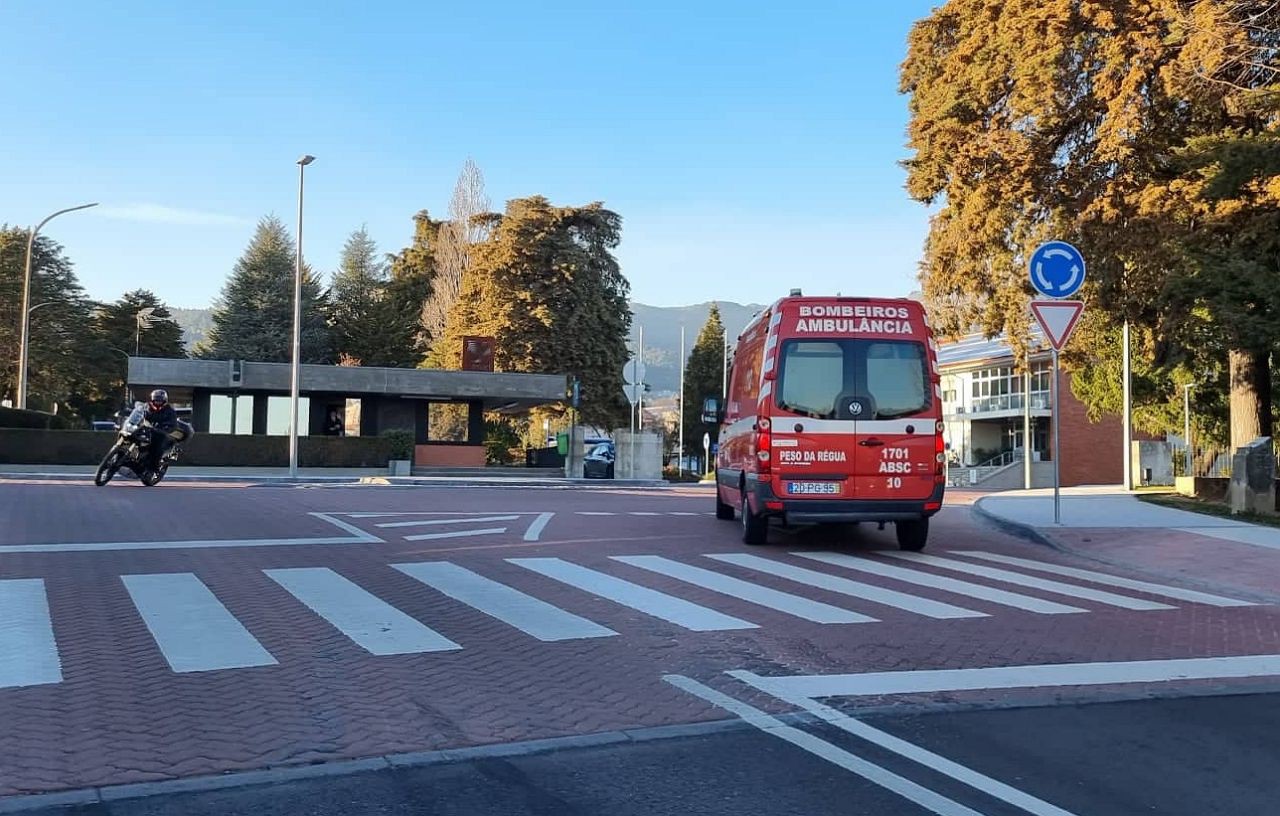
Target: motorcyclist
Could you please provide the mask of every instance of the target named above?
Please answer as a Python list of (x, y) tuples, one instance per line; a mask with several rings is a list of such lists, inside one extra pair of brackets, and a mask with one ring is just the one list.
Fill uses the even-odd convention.
[(158, 470), (162, 458), (173, 442), (169, 434), (178, 427), (178, 418), (175, 410), (169, 403), (167, 391), (158, 388), (151, 392), (144, 417), (152, 428), (149, 469)]

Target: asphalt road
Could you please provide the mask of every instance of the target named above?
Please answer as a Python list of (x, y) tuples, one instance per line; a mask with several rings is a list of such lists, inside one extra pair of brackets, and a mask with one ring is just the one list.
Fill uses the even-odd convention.
[(710, 494), (703, 489), (323, 488), (163, 485), (158, 488), (0, 483), (0, 779), (0, 812), (49, 803), (32, 796), (61, 793), (83, 803), (57, 812), (131, 814), (593, 813), (1016, 814), (1275, 814), (1280, 788), (1272, 766), (1280, 750), (1280, 551), (1261, 549), (1245, 564), (1222, 559), (1209, 540), (1086, 529), (1076, 551), (1049, 548), (978, 520), (959, 496), (936, 519), (925, 557), (899, 554), (890, 529), (780, 530), (764, 548), (743, 545), (737, 525), (714, 519)]
[[(747, 725), (727, 733), (361, 773), (354, 775), (113, 802), (77, 808), (33, 811), (31, 816), (238, 816), (371, 816), (375, 814), (553, 816), (687, 814), (843, 816), (926, 816), (938, 812), (912, 803), (861, 776)], [(1280, 753), (1280, 695), (1250, 695), (867, 718), (869, 723), (1077, 816), (1203, 816), (1210, 813), (1237, 816), (1274, 816), (1280, 791), (1273, 762)], [(823, 726), (805, 725), (804, 730), (830, 745), (916, 783), (956, 806), (991, 816), (1027, 813), (974, 788)]]

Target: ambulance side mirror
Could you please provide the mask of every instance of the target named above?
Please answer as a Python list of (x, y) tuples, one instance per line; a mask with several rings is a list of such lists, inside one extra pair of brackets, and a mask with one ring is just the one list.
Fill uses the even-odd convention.
[(703, 403), (701, 419), (703, 423), (710, 424), (719, 424), (722, 419), (722, 409), (719, 402), (716, 398), (707, 398)]

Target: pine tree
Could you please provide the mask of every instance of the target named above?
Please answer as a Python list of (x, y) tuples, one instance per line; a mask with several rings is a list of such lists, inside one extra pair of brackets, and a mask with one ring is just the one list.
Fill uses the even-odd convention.
[(345, 363), (371, 366), (386, 365), (388, 332), (384, 324), (386, 292), (388, 281), (386, 263), (378, 256), (376, 244), (369, 236), (365, 228), (361, 227), (350, 235), (343, 248), (338, 271), (334, 272), (329, 300), (329, 318), (335, 357)]
[(721, 399), (723, 391), (725, 331), (717, 304), (712, 304), (707, 319), (698, 335), (685, 366), (684, 385), (684, 445), (686, 454), (701, 454), (703, 434), (709, 434), (714, 442), (718, 430), (716, 426), (701, 422), (703, 402), (709, 398)]
[(164, 303), (152, 291), (136, 290), (124, 294), (118, 301), (98, 306), (93, 312), (91, 324), (92, 348), (85, 351), (94, 359), (92, 372), (84, 384), (83, 396), (88, 413), (101, 417), (109, 416), (122, 405), (127, 377), (127, 357), (132, 356), (163, 358), (182, 358), (187, 356), (183, 342), (183, 332)]
[[(30, 304), (28, 360), (28, 408), (44, 410), (71, 408), (77, 414), (84, 401), (82, 392), (96, 362), (89, 328), (91, 304), (77, 280), (70, 260), (65, 256), (62, 246), (46, 236), (37, 236), (33, 253)], [(17, 362), (20, 339), (23, 276), (26, 259), (27, 229), (0, 224), (0, 395), (16, 404), (17, 388)]]
[(572, 374), (581, 381), (581, 419), (604, 428), (625, 422), (628, 410), (623, 390), (622, 369), (627, 357), (626, 340), (632, 318), (626, 301), (629, 287), (612, 252), (620, 240), (621, 217), (597, 203), (579, 207), (556, 207), (540, 196), (510, 200), (503, 215), (489, 220), (494, 229), (489, 239), (474, 247), (474, 266), (469, 270), (443, 336), (434, 343), (426, 363), (434, 367), (459, 368), (463, 335), (493, 336), (496, 340), (495, 365), (499, 370)]
[[(205, 343), (197, 351), (198, 356), (209, 359), (245, 360), (271, 362), (289, 362), (292, 356), (293, 300), (295, 269), (295, 248), (292, 238), (279, 218), (268, 216), (261, 220), (249, 245), (236, 264), (213, 311), (214, 324)], [(301, 358), (306, 363), (332, 363), (325, 309), (325, 296), (310, 269), (303, 264)]]

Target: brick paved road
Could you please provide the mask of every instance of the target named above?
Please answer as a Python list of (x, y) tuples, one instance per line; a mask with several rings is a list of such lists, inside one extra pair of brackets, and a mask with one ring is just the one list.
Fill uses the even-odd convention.
[[(1223, 575), (1160, 577), (1063, 554), (1003, 534), (972, 520), (962, 500), (937, 518), (928, 558), (898, 556), (889, 530), (799, 531), (778, 536), (769, 548), (744, 548), (735, 525), (713, 519), (706, 491), (331, 488), (144, 488), (0, 484), (0, 610), (0, 778), (0, 795), (713, 719), (724, 714), (661, 680), (673, 672), (722, 686), (730, 668), (769, 674), (807, 674), (1252, 654), (1280, 651), (1280, 616), (1269, 587)], [(1071, 688), (1049, 692), (957, 693), (868, 702), (1022, 702), (1072, 696)], [(763, 694), (753, 702), (766, 710), (784, 710)], [(1129, 694), (1123, 689), (1094, 688), (1088, 695)]]

